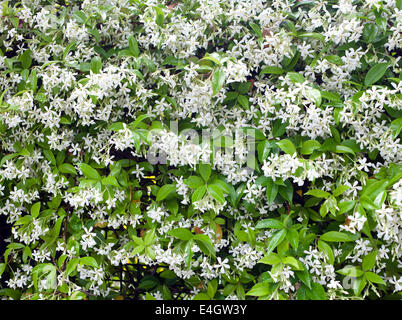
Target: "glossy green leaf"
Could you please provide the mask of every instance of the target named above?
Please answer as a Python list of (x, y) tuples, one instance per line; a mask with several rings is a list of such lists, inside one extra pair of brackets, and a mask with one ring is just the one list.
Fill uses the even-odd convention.
[(369, 253), (362, 259), (362, 268), (364, 271), (368, 271), (372, 269), (373, 269), (374, 266), (376, 261), (377, 255), (377, 251), (373, 251)]
[(314, 140), (308, 140), (304, 142), (303, 142), (300, 152), (303, 155), (308, 155), (313, 153), (313, 151), (318, 149), (322, 146), (321, 145), (318, 141)]
[(204, 196), (207, 190), (207, 185), (204, 184), (204, 185), (197, 187), (194, 191), (192, 195), (192, 201), (193, 203), (202, 199)]
[(40, 202), (37, 202), (31, 206), (31, 211), (30, 209), (31, 215), (33, 218), (37, 218), (39, 216), (41, 204)]
[(323, 190), (319, 189), (312, 189), (305, 193), (305, 195), (311, 195), (318, 198), (328, 198), (331, 194)]
[(216, 69), (212, 75), (212, 95), (214, 96), (220, 91), (224, 84), (225, 80), (225, 74), (223, 70), (218, 68), (219, 69)]
[(379, 81), (384, 75), (389, 65), (388, 63), (379, 63), (375, 65), (368, 71), (364, 80), (364, 85), (366, 86), (370, 86)]
[(223, 191), (217, 185), (211, 184), (213, 185), (208, 185), (207, 189), (209, 194), (216, 200), (220, 203), (223, 204), (225, 203), (225, 197)]
[(274, 234), (270, 240), (266, 250), (267, 254), (271, 253), (281, 242), (285, 239), (287, 231), (286, 229), (281, 229)]
[(280, 221), (276, 219), (268, 218), (270, 219), (265, 219), (261, 220), (256, 224), (256, 228), (259, 229), (269, 228), (278, 229), (283, 229), (284, 227), (283, 223)]
[(187, 241), (192, 239), (194, 235), (187, 229), (185, 228), (178, 228), (171, 230), (167, 233), (170, 235), (181, 240)]
[(378, 275), (372, 272), (366, 272), (365, 275), (366, 279), (373, 283), (382, 284), (382, 285), (386, 285), (385, 281)]
[(284, 139), (277, 142), (276, 143), (284, 152), (290, 155), (294, 155), (296, 153), (296, 149), (293, 143), (288, 139)]
[(75, 175), (77, 175), (77, 172), (73, 165), (72, 165), (68, 163), (63, 163), (58, 166), (59, 171), (63, 173)]
[(201, 176), (204, 180), (204, 181), (208, 181), (208, 180), (211, 175), (211, 166), (209, 164), (205, 164), (201, 163), (200, 165), (199, 163), (199, 172)]
[(163, 185), (159, 190), (156, 197), (156, 201), (160, 201), (164, 200), (167, 196), (175, 191), (176, 191), (176, 185), (174, 184), (165, 184), (167, 185)]
[(260, 75), (267, 74), (275, 74), (277, 75), (282, 74), (286, 71), (285, 70), (279, 67), (273, 66), (270, 66), (263, 68), (260, 73)]
[(333, 231), (329, 231), (321, 236), (320, 239), (324, 241), (331, 242), (340, 242), (355, 241), (356, 239), (356, 237), (349, 234), (343, 232)]
[(101, 177), (97, 171), (97, 170), (93, 168), (89, 165), (85, 163), (81, 163), (80, 166), (82, 173), (83, 171), (84, 176), (88, 178), (89, 179), (100, 180), (101, 178)]

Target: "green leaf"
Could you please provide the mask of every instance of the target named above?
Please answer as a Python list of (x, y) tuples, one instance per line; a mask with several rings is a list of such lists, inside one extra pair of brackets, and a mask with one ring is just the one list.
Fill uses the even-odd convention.
[(68, 163), (64, 163), (60, 165), (59, 166), (58, 168), (61, 173), (76, 175), (77, 175), (77, 172), (73, 165), (72, 165)]
[(343, 232), (333, 231), (329, 231), (321, 236), (320, 239), (321, 240), (329, 242), (342, 242), (355, 241), (356, 239), (356, 237)]
[(281, 262), (281, 259), (279, 255), (273, 252), (269, 253), (271, 254), (266, 255), (257, 262), (260, 263), (266, 264), (270, 265), (274, 265), (277, 264)]
[(270, 66), (263, 68), (260, 73), (260, 75), (267, 74), (282, 74), (286, 71), (285, 70), (279, 67), (275, 66)]
[(317, 198), (323, 198), (327, 199), (331, 194), (323, 190), (317, 189), (312, 189), (305, 193), (305, 195), (311, 195)]
[(253, 286), (246, 294), (246, 295), (253, 296), (258, 296), (256, 297), (265, 296), (269, 294), (270, 294), (270, 290), (268, 284), (263, 282), (262, 283), (258, 283)]
[(360, 146), (356, 141), (357, 140), (352, 139), (348, 139), (341, 142), (341, 145), (346, 146), (353, 150), (355, 153), (362, 152), (362, 150)]
[(402, 127), (402, 117), (399, 118), (394, 120), (393, 120), (390, 125), (391, 128), (393, 133), (393, 137), (394, 139), (398, 137), (401, 131)]
[(220, 60), (222, 58), (216, 53), (208, 54), (207, 52), (206, 55), (200, 60), (208, 60), (213, 62), (219, 66), (222, 64)]
[(272, 180), (272, 178), (264, 176), (260, 176), (255, 180), (255, 184), (259, 185), (264, 186), (268, 185), (270, 182), (274, 182)]
[(336, 197), (340, 195), (347, 190), (351, 188), (350, 187), (346, 185), (341, 185), (337, 187), (333, 193), (333, 197), (334, 196)]
[(355, 152), (349, 147), (342, 145), (337, 145), (335, 148), (335, 152), (338, 153), (349, 153), (355, 155)]
[(259, 142), (257, 147), (258, 157), (259, 161), (262, 163), (269, 155), (271, 151), (271, 143), (266, 140)]
[(81, 169), (83, 173), (88, 179), (101, 180), (101, 176), (99, 174), (96, 169), (93, 168), (89, 165), (85, 163), (81, 163), (80, 166)]
[(287, 121), (283, 122), (282, 123), (282, 119), (278, 119), (274, 121), (272, 131), (273, 137), (279, 137), (283, 135), (286, 131), (287, 125), (288, 127), (288, 123)]
[(290, 228), (287, 233), (286, 236), (286, 237), (290, 244), (293, 248), (293, 249), (297, 250), (298, 249), (299, 241), (299, 235), (296, 229)]
[[(328, 55), (323, 58), (330, 62), (336, 65), (340, 66), (344, 64), (344, 63), (341, 58), (337, 55)], [(327, 98), (326, 96), (325, 98)]]
[(325, 200), (324, 203), (321, 204), (320, 209), (320, 213), (321, 217), (325, 217), (327, 214), (329, 210), (328, 204), (328, 200)]
[(70, 43), (65, 47), (65, 48), (63, 52), (62, 60), (65, 61), (66, 57), (68, 56), (69, 52), (76, 49), (77, 41), (75, 41)]
[(282, 229), (274, 234), (271, 239), (267, 247), (267, 252), (268, 254), (272, 252), (284, 239), (286, 236), (287, 231), (286, 229)]
[(304, 83), (306, 80), (302, 74), (295, 72), (289, 72), (288, 71), (287, 76), (291, 81), (293, 83)]
[(249, 101), (248, 97), (241, 95), (240, 94), (237, 98), (238, 103), (246, 109), (249, 110)]
[(68, 276), (74, 272), (79, 262), (79, 258), (72, 258), (67, 264), (66, 269), (65, 271), (67, 276)]
[(308, 140), (304, 142), (303, 142), (300, 152), (303, 155), (308, 155), (312, 153), (313, 153), (313, 151), (320, 148), (321, 146), (321, 145), (318, 141), (314, 140)]
[(367, 283), (367, 281), (366, 277), (362, 277), (355, 279), (353, 285), (353, 289), (354, 293), (356, 296), (360, 295), (360, 294), (365, 287)]
[(310, 291), (310, 293), (312, 300), (327, 300), (325, 293), (325, 291), (322, 285), (318, 283), (312, 283), (312, 288)]
[(155, 228), (149, 230), (145, 233), (143, 242), (145, 247), (152, 245), (155, 240), (155, 232), (156, 234)]
[(367, 23), (364, 25), (363, 32), (363, 40), (368, 43), (372, 43), (375, 39), (378, 33), (379, 29), (377, 25), (373, 23)]
[(0, 296), (6, 296), (10, 297), (14, 300), (19, 300), (21, 296), (21, 292), (20, 290), (5, 288), (4, 289), (0, 289)]
[(193, 297), (192, 301), (193, 300), (211, 300), (210, 296), (207, 293), (201, 292), (197, 294)]
[(91, 71), (96, 74), (100, 73), (100, 72), (102, 68), (102, 62), (100, 58), (101, 57), (96, 56), (91, 59), (90, 66)]
[(266, 185), (266, 191), (267, 201), (268, 205), (271, 205), (274, 201), (277, 195), (279, 190), (279, 186), (273, 182), (272, 178), (267, 178), (269, 179)]
[(269, 219), (260, 220), (257, 224), (255, 228), (258, 229), (272, 228), (275, 229), (283, 229), (284, 227), (283, 223), (280, 221), (276, 219), (269, 218)]
[(374, 198), (373, 202), (376, 207), (381, 208), (384, 203), (387, 196), (387, 192), (385, 190), (381, 192)]
[(225, 194), (229, 194), (231, 189), (230, 190), (229, 184), (224, 181), (220, 179), (213, 179), (213, 182), (210, 181), (210, 185), (215, 185), (219, 188), (220, 188), (223, 193)]
[(164, 199), (171, 193), (175, 191), (176, 191), (176, 185), (174, 184), (167, 184), (163, 186), (159, 189), (159, 190), (156, 197), (156, 201), (160, 201)]
[[(152, 118), (154, 116), (150, 114), (144, 114), (139, 116), (134, 121), (129, 124), (129, 126), (132, 130), (138, 127), (142, 121), (148, 118)], [(122, 126), (121, 129), (123, 128)]]
[(341, 141), (340, 135), (338, 131), (334, 126), (330, 125), (330, 130), (333, 137), (338, 144), (342, 142)]
[(199, 163), (199, 172), (201, 176), (204, 180), (204, 181), (208, 181), (208, 180), (211, 175), (211, 168), (209, 164), (205, 164), (201, 163), (200, 165)]
[[(33, 217), (29, 215), (24, 215), (26, 216), (23, 216), (17, 220), (14, 224), (14, 226), (23, 225), (31, 223), (33, 219)], [(11, 245), (7, 246), (10, 247), (10, 246)]]
[(334, 258), (334, 254), (332, 249), (330, 245), (329, 245), (325, 242), (323, 240), (319, 240), (318, 243), (318, 247), (321, 252), (325, 253), (328, 258), (328, 262), (332, 265), (333, 265), (335, 260)]
[[(26, 263), (27, 263), (27, 259), (28, 257), (32, 257), (32, 251), (30, 247), (29, 246), (25, 246), (25, 248), (23, 250), (23, 262)], [(1, 273), (0, 275), (1, 277)]]
[(99, 268), (99, 266), (95, 258), (91, 257), (81, 257), (79, 260), (79, 264), (90, 266), (94, 268)]
[(6, 266), (6, 264), (4, 263), (0, 263), (0, 278), (1, 276), (5, 270)]
[(27, 69), (31, 66), (32, 62), (32, 55), (31, 50), (27, 49), (29, 50), (25, 50), (22, 55), (21, 55), (19, 59), (23, 68), (26, 69)]
[(373, 283), (381, 284), (386, 285), (386, 284), (382, 278), (378, 275), (372, 272), (366, 272), (365, 275), (366, 279)]
[[(100, 38), (100, 34), (97, 28), (93, 28), (89, 26), (87, 26), (87, 30), (89, 34), (93, 35), (95, 39), (95, 41), (99, 43), (101, 39)], [(100, 54), (104, 57), (107, 57), (107, 55), (106, 51), (105, 51)], [(99, 45), (98, 48), (100, 48)], [(99, 49), (98, 51), (100, 51)], [(96, 52), (96, 49), (95, 50)]]
[(156, 17), (155, 21), (158, 26), (163, 27), (164, 23), (164, 13), (162, 9), (158, 7), (155, 6), (154, 8), (156, 12)]
[(108, 130), (109, 130), (117, 132), (124, 129), (123, 123), (121, 122), (114, 122), (116, 123), (112, 123), (108, 128)]
[(368, 271), (372, 269), (374, 267), (376, 260), (377, 255), (377, 251), (372, 251), (365, 256), (362, 261), (362, 268), (364, 271)]
[(215, 70), (212, 76), (212, 88), (213, 92), (212, 95), (214, 96), (220, 91), (224, 84), (225, 78), (225, 74), (223, 70), (219, 68)]
[(304, 270), (300, 271), (295, 271), (296, 276), (310, 289), (312, 288), (312, 279), (311, 275), (305, 266), (302, 264)]
[(140, 53), (138, 46), (138, 44), (135, 38), (131, 35), (130, 35), (128, 39), (130, 52), (131, 52), (134, 57), (138, 57)]
[(6, 88), (2, 93), (0, 96), (0, 107), (2, 105), (3, 101), (3, 99), (6, 93), (10, 88)]
[(382, 28), (382, 31), (386, 31), (387, 25), (387, 19), (385, 17), (377, 16), (376, 19), (376, 23), (381, 30)]
[(292, 156), (296, 153), (296, 149), (293, 143), (288, 139), (283, 139), (276, 143), (284, 152)]
[(318, 40), (322, 42), (325, 42), (325, 38), (321, 33), (309, 32), (301, 32), (296, 35), (299, 37), (304, 37), (313, 38)]
[(38, 281), (41, 280), (45, 280), (48, 287), (49, 288), (54, 288), (55, 286), (56, 274), (57, 270), (55, 266), (50, 263), (42, 263), (44, 264), (39, 264), (35, 266), (32, 270), (32, 277), (33, 283), (35, 288), (38, 289)]
[(57, 239), (60, 233), (61, 225), (64, 218), (64, 214), (57, 219), (57, 220), (53, 228), (44, 236), (41, 237), (46, 241), (48, 245), (49, 245), (55, 242)]
[(209, 185), (208, 184), (207, 190), (208, 188), (208, 193), (216, 200), (220, 203), (223, 204), (225, 203), (225, 197), (222, 190), (217, 185), (213, 184)]
[(84, 12), (78, 10), (73, 13), (73, 17), (81, 24), (84, 24), (86, 21), (86, 16)]
[(354, 200), (349, 200), (347, 201), (343, 201), (338, 203), (339, 213), (340, 214), (342, 214), (348, 212), (353, 209), (356, 203), (356, 201)]
[(192, 239), (194, 236), (188, 229), (184, 228), (178, 228), (171, 230), (167, 233), (170, 235), (181, 240), (187, 241)]
[(321, 94), (319, 90), (314, 88), (309, 88), (305, 90), (305, 94), (306, 98), (307, 98), (315, 102), (316, 105), (319, 106), (321, 105), (322, 99)]
[(384, 75), (389, 65), (388, 63), (379, 63), (372, 67), (367, 73), (364, 81), (364, 85), (367, 86), (373, 85), (375, 83), (381, 79)]
[(292, 203), (293, 197), (293, 186), (291, 182), (288, 179), (284, 181), (285, 186), (280, 185), (279, 188), (279, 194), (286, 200), (290, 203)]
[(291, 256), (287, 256), (289, 257), (285, 257), (282, 261), (282, 263), (287, 264), (293, 267), (294, 270), (302, 270), (301, 265), (298, 261), (298, 260)]
[(189, 186), (189, 187), (193, 189), (197, 189), (199, 187), (203, 186), (205, 183), (203, 179), (201, 177), (197, 176), (191, 176), (185, 180), (185, 184)]
[(51, 151), (47, 149), (43, 149), (42, 151), (45, 157), (52, 165), (56, 165), (56, 160), (52, 152)]
[(212, 279), (214, 280), (209, 281), (207, 289), (207, 293), (210, 298), (212, 299), (214, 297), (218, 287), (218, 280), (216, 279)]
[(106, 177), (104, 177), (101, 181), (101, 183), (104, 185), (112, 185), (116, 187), (119, 187), (119, 184), (115, 176), (110, 175)]
[(207, 185), (203, 185), (195, 189), (192, 195), (192, 201), (193, 203), (202, 199), (204, 196), (207, 190)]
[(195, 234), (193, 238), (196, 242), (201, 251), (206, 255), (215, 258), (216, 253), (213, 245), (210, 238), (207, 236), (203, 234)]
[(250, 81), (246, 81), (246, 82), (237, 83), (233, 83), (234, 87), (234, 88), (239, 94), (243, 95), (247, 94), (250, 90), (252, 86), (252, 83)]
[(249, 23), (250, 26), (253, 30), (256, 35), (260, 38), (262, 37), (262, 32), (260, 27), (256, 24), (252, 22)]
[(360, 203), (365, 209), (370, 210), (375, 210), (379, 209), (375, 203), (366, 195), (362, 195), (359, 200), (360, 200)]
[(37, 218), (39, 216), (41, 204), (40, 202), (37, 202), (31, 206), (31, 211), (30, 209), (31, 215), (33, 218)]

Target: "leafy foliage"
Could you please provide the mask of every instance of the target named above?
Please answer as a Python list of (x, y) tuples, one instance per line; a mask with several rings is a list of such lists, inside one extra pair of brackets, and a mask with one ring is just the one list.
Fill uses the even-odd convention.
[(402, 1), (286, 1), (238, 0), (222, 1), (198, 0), (170, 1), (0, 1), (0, 297), (14, 299), (292, 299), (309, 300), (340, 299), (401, 299), (402, 238), (401, 51)]

